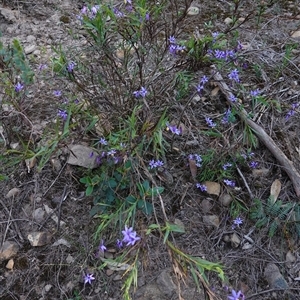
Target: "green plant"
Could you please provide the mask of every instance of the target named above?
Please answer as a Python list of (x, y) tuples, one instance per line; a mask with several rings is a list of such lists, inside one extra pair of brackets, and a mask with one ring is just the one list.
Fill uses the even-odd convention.
[[(257, 220), (255, 226), (259, 228), (268, 227), (268, 233), (270, 237), (273, 237), (277, 230), (280, 228), (282, 229), (284, 225), (287, 221), (288, 217), (295, 208), (296, 204), (294, 203), (284, 203), (280, 200), (274, 201), (274, 197), (270, 196), (264, 205), (260, 199), (255, 199), (254, 205), (251, 209), (250, 214), (250, 219)], [(299, 210), (297, 207), (296, 211), (298, 212)]]

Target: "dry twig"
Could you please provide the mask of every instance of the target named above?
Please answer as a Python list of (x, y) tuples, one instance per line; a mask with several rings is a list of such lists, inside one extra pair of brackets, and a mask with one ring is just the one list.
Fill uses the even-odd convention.
[(264, 129), (249, 118), (247, 112), (242, 108), (229, 100), (233, 94), (228, 86), (225, 82), (221, 74), (216, 70), (215, 66), (212, 66), (212, 75), (221, 90), (226, 97), (229, 104), (234, 107), (242, 120), (249, 126), (250, 126), (256, 135), (264, 144), (278, 161), (282, 167), (289, 177), (293, 184), (295, 192), (298, 198), (300, 198), (300, 174), (296, 169), (293, 164), (276, 144), (272, 138), (266, 133)]

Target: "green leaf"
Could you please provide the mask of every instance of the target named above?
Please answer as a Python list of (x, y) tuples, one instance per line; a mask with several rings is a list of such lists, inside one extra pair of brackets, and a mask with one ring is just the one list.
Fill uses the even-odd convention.
[(143, 185), (144, 191), (146, 192), (150, 189), (150, 185), (148, 180), (145, 180), (142, 185)]
[(158, 196), (157, 195), (162, 193), (164, 191), (164, 187), (155, 187), (151, 189), (150, 194), (152, 197)]
[(142, 200), (138, 200), (137, 205), (138, 209), (142, 210), (146, 215), (151, 215), (153, 211), (153, 208), (152, 204), (147, 201)]
[(86, 196), (90, 196), (93, 192), (93, 186), (91, 185), (87, 187), (86, 192)]
[(185, 233), (185, 232), (184, 228), (176, 224), (172, 223), (166, 222), (166, 226), (168, 231), (172, 232)]
[(125, 200), (127, 204), (131, 205), (135, 204), (137, 200), (134, 196), (130, 195), (126, 197)]

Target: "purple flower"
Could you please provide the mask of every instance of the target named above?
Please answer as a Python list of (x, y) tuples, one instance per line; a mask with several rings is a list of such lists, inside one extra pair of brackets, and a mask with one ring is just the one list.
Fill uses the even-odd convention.
[(237, 99), (232, 93), (229, 98), (230, 101), (234, 103), (238, 100)]
[(222, 166), (223, 170), (227, 170), (228, 168), (232, 166), (232, 163), (226, 163)]
[(145, 20), (148, 21), (150, 20), (150, 14), (148, 11), (145, 16)]
[(255, 161), (251, 161), (249, 164), (249, 167), (253, 169), (257, 168), (259, 164), (259, 163)]
[(235, 69), (233, 70), (228, 74), (228, 78), (236, 82), (240, 82), (239, 77), (238, 71), (239, 70)]
[(135, 231), (134, 232), (132, 227), (128, 228), (125, 224), (125, 230), (122, 231), (123, 236), (124, 236), (122, 241), (125, 243), (127, 243), (126, 246), (132, 245), (133, 246), (139, 239), (140, 241), (140, 237), (138, 237), (136, 232)]
[(92, 281), (96, 279), (92, 276), (95, 276), (92, 274), (88, 274), (88, 273), (84, 275), (84, 283), (86, 284), (87, 283), (92, 284)]
[(171, 44), (176, 44), (176, 38), (174, 36), (170, 36), (169, 39), (168, 39)]
[(76, 63), (72, 61), (68, 63), (70, 64), (67, 65), (67, 70), (69, 73), (73, 72), (74, 68), (76, 65)]
[(258, 89), (252, 91), (250, 91), (250, 95), (253, 97), (259, 96), (258, 95), (262, 92)]
[(141, 97), (145, 97), (148, 92), (146, 89), (147, 88), (141, 87), (141, 89), (133, 92), (133, 95), (137, 98)]
[(186, 49), (186, 47), (184, 46), (179, 45), (175, 44), (170, 44), (169, 46), (169, 50), (170, 54), (172, 54), (174, 56), (182, 51)]
[(40, 64), (38, 68), (39, 71), (41, 71), (48, 68), (47, 64)]
[(62, 94), (63, 93), (59, 90), (55, 90), (53, 93), (56, 97), (60, 97)]
[(90, 158), (92, 158), (94, 156), (94, 152), (92, 152), (94, 151), (90, 152), (89, 157)]
[(117, 240), (116, 245), (118, 249), (119, 247), (119, 249), (123, 247), (123, 241), (118, 239)]
[(177, 128), (175, 125), (171, 125), (168, 123), (166, 123), (166, 125), (168, 129), (169, 130), (174, 134), (178, 135), (182, 134), (182, 130), (181, 128)]
[(230, 292), (232, 293), (231, 296), (228, 296), (228, 300), (243, 300), (245, 299), (244, 296), (241, 291), (235, 292), (237, 291), (233, 290)]
[(125, 16), (126, 15), (117, 8), (115, 6), (113, 9), (113, 13), (114, 13), (116, 17), (121, 18)]
[(116, 155), (116, 150), (112, 149), (111, 150), (107, 152), (107, 156), (114, 156), (115, 153)]
[(132, 4), (132, 0), (124, 0), (125, 4), (130, 4), (131, 5)]
[(210, 119), (212, 118), (206, 117), (205, 119), (208, 126), (212, 128), (216, 127), (216, 123), (215, 123)]
[(22, 83), (18, 82), (15, 86), (15, 90), (16, 92), (20, 92), (24, 87), (24, 85)]
[(243, 222), (243, 220), (239, 217), (237, 217), (237, 218), (233, 220), (233, 224), (239, 227), (239, 224), (240, 226)]
[(164, 162), (159, 160), (155, 161), (156, 160), (151, 160), (149, 163), (149, 165), (150, 169), (151, 169), (163, 166), (164, 164)]
[(235, 181), (226, 179), (224, 180), (223, 180), (226, 185), (228, 186), (235, 187)]
[(207, 191), (207, 186), (203, 184), (197, 183), (196, 182), (196, 187), (202, 191), (203, 192)]
[(99, 251), (102, 252), (106, 251), (107, 249), (105, 245), (104, 246), (104, 242), (102, 239), (98, 248)]
[(103, 138), (100, 138), (99, 143), (102, 145), (107, 145), (108, 143), (105, 138), (101, 137)]
[(58, 111), (57, 115), (63, 119), (64, 120), (66, 120), (68, 116), (67, 112), (64, 110), (58, 110)]
[(292, 103), (291, 109), (287, 114), (285, 117), (285, 121), (288, 121), (290, 117), (294, 115), (295, 113), (296, 108), (300, 107), (299, 106), (299, 103), (294, 103), (293, 105)]
[(208, 77), (204, 75), (201, 79), (200, 82), (200, 84), (204, 85), (204, 84), (208, 82)]
[(229, 121), (229, 117), (230, 119), (231, 111), (229, 107), (224, 114), (224, 115), (221, 122), (223, 123), (221, 124), (227, 124)]
[(218, 32), (214, 32), (213, 31), (212, 36), (214, 39), (218, 37), (220, 33)]
[(201, 167), (202, 159), (202, 157), (198, 154), (190, 154), (188, 157), (189, 160), (194, 160), (196, 162), (196, 166), (199, 167)]

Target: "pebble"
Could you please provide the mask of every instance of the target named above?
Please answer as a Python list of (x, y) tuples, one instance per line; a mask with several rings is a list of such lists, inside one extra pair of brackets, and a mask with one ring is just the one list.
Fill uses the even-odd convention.
[(25, 46), (24, 51), (26, 55), (30, 54), (36, 49), (36, 45), (31, 45), (26, 47)]

